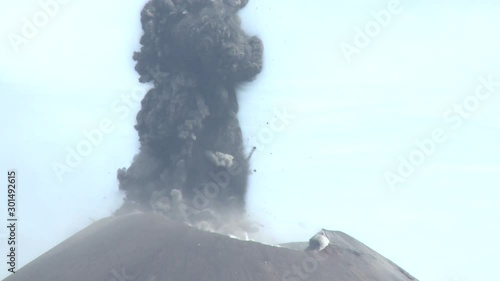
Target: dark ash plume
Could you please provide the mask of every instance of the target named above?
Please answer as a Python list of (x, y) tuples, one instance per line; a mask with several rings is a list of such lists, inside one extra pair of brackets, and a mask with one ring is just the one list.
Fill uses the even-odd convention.
[[(155, 84), (142, 101), (142, 107), (137, 116), (137, 129), (140, 141), (140, 151), (129, 168), (118, 170), (120, 189), (126, 191), (126, 200), (148, 209), (160, 210), (174, 219), (193, 224), (201, 224), (207, 228), (220, 228), (228, 218), (225, 214), (230, 211), (240, 216), (244, 213), (248, 171), (248, 161), (243, 152), (242, 134), (237, 117), (238, 107), (236, 88), (240, 83), (253, 80), (262, 68), (263, 44), (257, 37), (250, 37), (242, 30), (237, 12), (247, 4), (249, 0), (152, 0), (146, 4), (141, 13), (141, 20), (144, 33), (141, 39), (142, 49), (133, 55), (137, 63), (135, 69), (140, 75), (140, 82)], [(207, 204), (203, 207), (197, 206), (196, 200)], [(230, 175), (229, 181), (217, 182), (221, 178), (226, 179)]]

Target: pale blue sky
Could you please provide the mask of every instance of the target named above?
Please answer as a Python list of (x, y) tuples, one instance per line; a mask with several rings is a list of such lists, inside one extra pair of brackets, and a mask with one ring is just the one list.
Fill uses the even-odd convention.
[[(390, 1), (279, 1), (252, 0), (242, 13), (245, 29), (263, 39), (265, 46), (265, 69), (256, 81), (240, 89), (240, 119), (248, 147), (258, 146), (251, 165), (257, 170), (250, 178), (249, 214), (264, 225), (260, 239), (273, 242), (305, 240), (321, 227), (346, 232), (397, 263), (422, 281), (455, 281), (493, 280), (496, 275), (494, 261), (500, 260), (500, 193), (498, 189), (500, 182), (500, 116), (498, 112), (500, 90), (482, 102), (457, 130), (453, 129), (441, 116), (450, 108), (473, 94), (481, 76), (493, 75), (493, 81), (500, 81), (500, 33), (499, 4), (493, 1), (401, 1), (402, 12), (392, 16), (391, 22), (347, 63), (339, 46), (342, 42), (353, 44), (356, 27), (363, 28), (372, 20), (371, 12), (385, 9)], [(30, 18), (42, 9), (36, 1), (27, 0), (22, 3), (0, 3), (0, 100), (3, 123), (0, 169), (18, 168), (20, 176), (20, 260), (23, 265), (90, 223), (111, 213), (120, 203), (115, 176), (116, 168), (128, 166), (137, 149), (137, 138), (133, 125), (139, 103), (133, 99), (128, 106), (120, 97), (140, 91), (130, 54), (139, 48), (139, 12), (145, 1), (93, 1), (70, 0), (16, 53), (7, 39), (10, 33), (21, 33), (23, 16)], [(448, 137), (405, 183), (394, 190), (385, 182), (384, 173), (397, 170), (400, 156), (406, 157), (416, 149), (415, 141), (430, 137), (435, 128), (442, 128)], [(70, 173), (60, 182), (50, 166), (55, 161), (64, 161), (67, 146), (73, 147), (84, 138), (81, 131), (95, 129), (103, 119), (111, 120), (114, 130)], [(266, 144), (261, 137), (276, 113), (286, 107), (294, 115), (289, 124)], [(127, 107), (128, 113), (115, 111), (117, 105)], [(5, 270), (0, 269), (0, 277), (5, 276)]]

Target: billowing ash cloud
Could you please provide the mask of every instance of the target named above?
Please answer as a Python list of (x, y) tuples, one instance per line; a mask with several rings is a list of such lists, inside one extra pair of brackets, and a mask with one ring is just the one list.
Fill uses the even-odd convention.
[(250, 37), (242, 30), (237, 12), (247, 4), (249, 0), (152, 0), (142, 9), (141, 20), (144, 33), (141, 39), (141, 51), (135, 53), (136, 70), (140, 75), (140, 81), (144, 83), (152, 82), (154, 86), (146, 95), (142, 102), (142, 107), (137, 116), (137, 129), (140, 139), (140, 151), (129, 168), (117, 171), (121, 190), (125, 190), (128, 202), (135, 202), (143, 207), (162, 211), (174, 219), (208, 228), (222, 228), (230, 212), (232, 218), (240, 216), (244, 213), (248, 171), (248, 162), (243, 152), (242, 134), (237, 117), (238, 107), (236, 88), (240, 83), (253, 80), (262, 68), (263, 44), (257, 37)]

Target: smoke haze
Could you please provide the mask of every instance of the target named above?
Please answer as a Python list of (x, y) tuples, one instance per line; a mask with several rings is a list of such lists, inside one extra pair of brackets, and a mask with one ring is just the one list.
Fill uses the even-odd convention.
[(239, 216), (244, 214), (248, 172), (248, 162), (244, 154), (241, 129), (237, 118), (238, 108), (236, 89), (240, 83), (253, 80), (262, 68), (263, 45), (260, 39), (248, 36), (241, 28), (237, 12), (246, 5), (248, 1), (230, 0), (202, 1), (166, 1), (154, 0), (147, 3), (141, 13), (141, 21), (144, 33), (141, 39), (142, 49), (133, 55), (137, 63), (135, 69), (140, 75), (140, 83), (152, 82), (155, 86), (144, 96), (135, 127), (139, 134), (140, 151), (129, 168), (117, 171), (121, 189), (126, 192), (128, 201), (138, 204), (144, 208), (163, 212), (173, 219), (216, 229), (222, 227), (222, 221), (228, 220), (228, 214)]

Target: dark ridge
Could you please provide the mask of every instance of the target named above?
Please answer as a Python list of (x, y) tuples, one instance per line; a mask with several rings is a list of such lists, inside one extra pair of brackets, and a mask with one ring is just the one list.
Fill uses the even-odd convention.
[(255, 242), (238, 240), (222, 235), (207, 232), (172, 221), (161, 215), (148, 213), (139, 213), (104, 219), (93, 224), (60, 244), (8, 277), (4, 281), (106, 281), (110, 280), (143, 281), (161, 281), (165, 280), (188, 281), (202, 280), (207, 281), (284, 281), (312, 280), (359, 281), (415, 281), (416, 279), (401, 270), (398, 266), (358, 241), (344, 233), (324, 230), (331, 243), (323, 250), (310, 252), (266, 245)]

